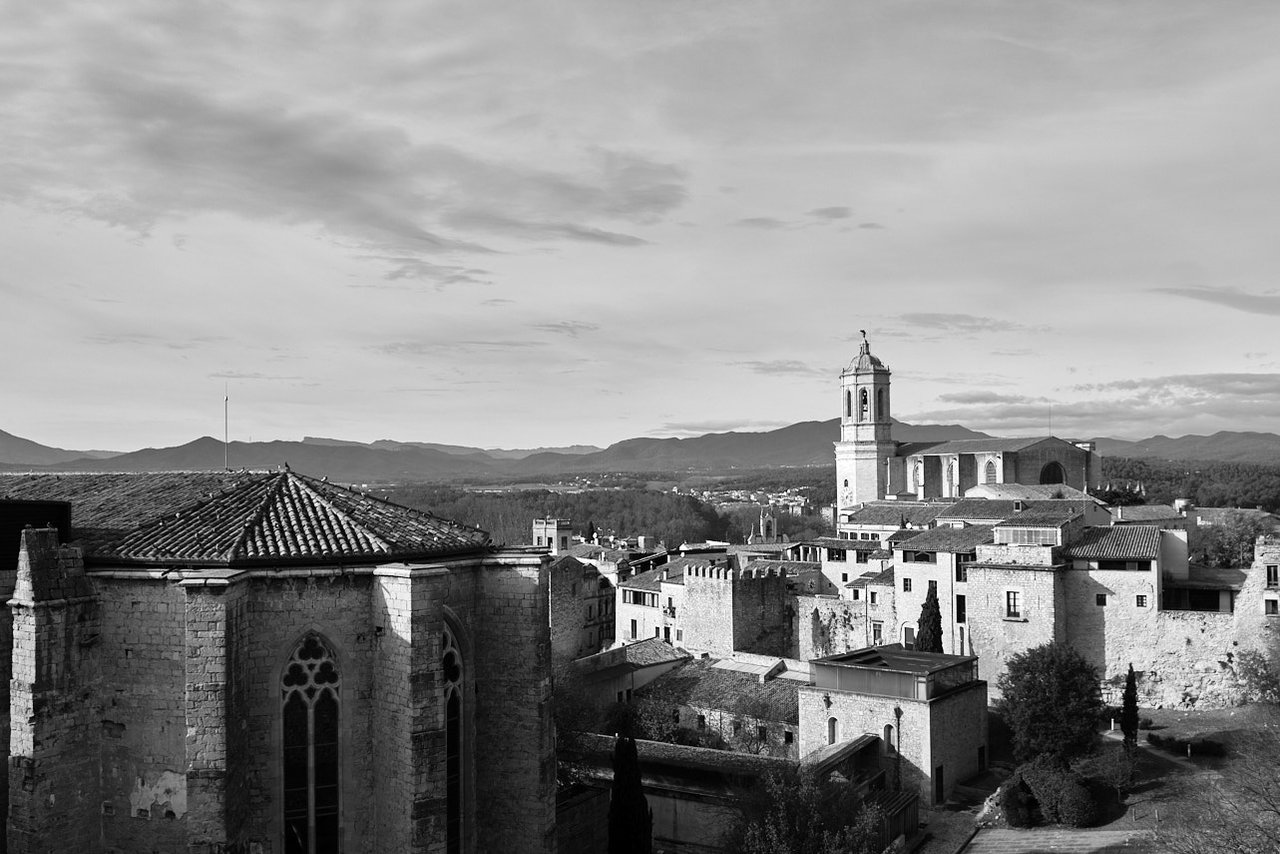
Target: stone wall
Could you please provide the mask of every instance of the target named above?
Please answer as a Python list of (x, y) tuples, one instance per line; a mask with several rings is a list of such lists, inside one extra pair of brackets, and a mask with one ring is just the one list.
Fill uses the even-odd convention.
[(732, 597), (733, 615), (732, 649), (767, 655), (790, 656), (793, 645), (791, 634), (793, 609), (786, 585), (786, 578), (782, 572), (760, 572), (750, 569), (743, 569), (734, 580)]
[[(988, 565), (970, 565), (968, 573), (967, 616), (973, 653), (979, 657), (979, 673), (990, 683), (992, 696), (997, 695), (996, 682), (1005, 670), (1009, 656), (1066, 635), (1062, 587), (1059, 583), (1059, 570)], [(1006, 594), (1009, 590), (1019, 592), (1021, 617), (1011, 618), (1006, 615)]]
[(608, 787), (583, 784), (575, 784), (558, 796), (556, 814), (557, 838), (556, 854), (599, 854), (608, 849), (608, 817), (610, 801), (610, 791)]
[(809, 660), (859, 649), (870, 645), (870, 630), (866, 615), (868, 602), (864, 599), (850, 601), (828, 596), (814, 596), (802, 595), (796, 597), (793, 635), (796, 639), (796, 645), (790, 656), (802, 660)]
[[(685, 645), (691, 649), (726, 655), (733, 651), (735, 637), (734, 622), (734, 570), (718, 567), (688, 566), (684, 574), (685, 596), (681, 621), (684, 628)], [(620, 608), (619, 617), (624, 617)]]
[[(942, 767), (943, 797), (949, 796), (955, 785), (977, 774), (989, 759), (988, 734), (988, 695), (986, 682), (977, 682), (960, 688), (930, 702), (930, 724), (931, 742), (929, 755), (931, 774), (935, 775), (934, 786), (938, 769)], [(926, 793), (922, 791), (920, 796), (930, 802)]]

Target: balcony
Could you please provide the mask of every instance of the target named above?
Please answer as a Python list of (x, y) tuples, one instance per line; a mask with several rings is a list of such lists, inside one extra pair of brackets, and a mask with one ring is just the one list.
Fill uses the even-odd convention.
[(673, 619), (676, 617), (676, 607), (669, 605), (662, 608), (662, 612), (665, 617)]

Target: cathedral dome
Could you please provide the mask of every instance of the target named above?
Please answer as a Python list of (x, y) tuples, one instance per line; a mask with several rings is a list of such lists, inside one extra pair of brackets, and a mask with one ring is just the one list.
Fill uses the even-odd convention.
[(888, 371), (888, 367), (877, 357), (870, 352), (869, 345), (863, 330), (863, 337), (858, 354), (846, 370), (846, 373), (856, 373)]

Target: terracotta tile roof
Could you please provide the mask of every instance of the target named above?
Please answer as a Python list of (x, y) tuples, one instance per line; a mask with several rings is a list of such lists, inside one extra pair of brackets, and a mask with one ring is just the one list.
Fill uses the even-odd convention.
[(795, 545), (815, 546), (825, 548), (844, 549), (848, 551), (875, 551), (881, 548), (880, 539), (870, 540), (861, 540), (826, 537), (804, 541)]
[[(718, 560), (710, 560), (717, 555), (697, 556), (677, 557), (646, 571), (634, 575), (618, 584), (619, 588), (639, 589), (659, 592), (661, 583), (665, 580), (669, 583), (683, 583), (685, 569), (690, 566), (703, 567), (715, 566), (726, 568), (725, 555), (720, 555)], [(669, 577), (663, 579), (664, 569)]]
[(222, 492), (166, 514), (127, 533), (95, 545), (87, 557), (114, 563), (173, 564), (211, 566), (273, 565), (283, 562), (324, 563), (411, 560), (484, 551), (490, 542), (487, 533), (365, 495), (349, 488), (287, 471), (249, 475)]
[(905, 550), (933, 552), (965, 553), (974, 551), (977, 545), (993, 542), (992, 526), (975, 525), (961, 528), (940, 527), (920, 532), (915, 536), (897, 546)]
[(1153, 560), (1159, 556), (1160, 542), (1160, 527), (1141, 524), (1109, 527), (1088, 527), (1083, 530), (1079, 538), (1063, 549), (1063, 555), (1070, 558), (1087, 559)]
[(816, 659), (815, 663), (877, 668), (921, 674), (925, 674), (949, 668), (963, 661), (976, 659), (970, 656), (925, 652), (907, 649), (900, 644), (876, 646)]
[(1170, 505), (1155, 505), (1140, 505), (1118, 506), (1109, 508), (1114, 521), (1128, 523), (1133, 523), (1185, 518), (1180, 512)]
[(690, 658), (690, 654), (681, 650), (677, 650), (670, 644), (660, 638), (649, 638), (644, 640), (624, 645), (622, 649), (622, 656), (628, 664), (634, 667), (642, 667)]
[(1048, 436), (1037, 437), (1002, 439), (995, 438), (985, 439), (967, 439), (946, 441), (914, 452), (916, 454), (967, 454), (993, 452), (1017, 452), (1057, 437)]
[(678, 704), (732, 712), (741, 709), (744, 714), (770, 721), (798, 724), (798, 688), (802, 683), (792, 679), (770, 679), (762, 684), (754, 674), (716, 667), (714, 659), (696, 659), (685, 663), (659, 677), (637, 693), (656, 692)]
[(997, 523), (995, 527), (1005, 528), (1010, 527), (1046, 527), (1055, 528), (1060, 527), (1083, 514), (1072, 508), (1034, 508), (1029, 510), (1025, 510), (1009, 518)]
[(967, 498), (959, 501), (938, 516), (938, 520), (971, 520), (978, 519), (996, 522), (1011, 520), (1020, 515), (1034, 511), (1041, 513), (1061, 513), (1064, 520), (1086, 512), (1086, 502), (1069, 500), (1037, 500), (1033, 501), (974, 498)]
[(882, 526), (893, 525), (901, 527), (905, 523), (911, 525), (928, 525), (951, 505), (947, 503), (935, 503), (925, 504), (891, 501), (870, 503), (848, 513), (848, 524)]

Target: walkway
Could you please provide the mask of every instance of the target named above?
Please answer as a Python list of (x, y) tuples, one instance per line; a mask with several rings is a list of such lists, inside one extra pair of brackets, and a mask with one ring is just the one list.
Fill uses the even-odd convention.
[(1147, 830), (1101, 830), (1054, 828), (1016, 829), (981, 829), (965, 848), (961, 849), (961, 854), (1071, 854), (1155, 854), (1157, 849)]

